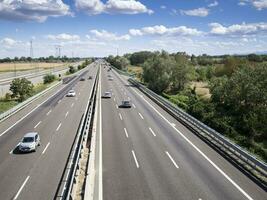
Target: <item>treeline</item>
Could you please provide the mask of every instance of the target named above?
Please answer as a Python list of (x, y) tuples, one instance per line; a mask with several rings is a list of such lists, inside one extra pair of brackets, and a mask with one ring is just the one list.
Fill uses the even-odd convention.
[[(240, 145), (259, 156), (267, 162), (267, 77), (267, 63), (265, 62), (266, 56), (260, 56), (252, 54), (243, 56), (227, 56), (217, 57), (205, 55), (197, 56), (189, 56), (185, 52), (181, 52), (170, 54), (164, 51), (160, 52), (153, 52), (143, 51), (131, 54), (127, 54), (121, 57), (117, 57), (109, 56), (106, 60), (119, 69), (126, 70), (128, 65), (137, 65), (142, 67), (143, 71), (141, 77), (141, 81), (150, 89), (168, 99), (198, 119), (216, 130), (222, 134), (230, 138)], [(202, 98), (198, 95), (192, 82), (198, 82), (201, 81), (207, 83), (211, 98)]]
[(2, 59), (0, 59), (0, 63), (4, 63), (17, 62), (48, 62), (75, 62), (81, 60), (79, 57), (70, 58), (65, 56), (61, 57), (56, 57), (52, 56), (46, 57), (33, 58), (29, 57), (25, 57), (21, 56), (23, 57), (17, 57), (11, 58), (7, 57)]

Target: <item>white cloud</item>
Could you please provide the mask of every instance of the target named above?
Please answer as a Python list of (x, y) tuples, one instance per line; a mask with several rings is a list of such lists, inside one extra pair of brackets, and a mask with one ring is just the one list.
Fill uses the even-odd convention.
[(16, 44), (18, 42), (11, 38), (2, 38), (4, 39), (0, 40), (0, 43), (5, 46), (12, 46)]
[(134, 0), (109, 0), (105, 3), (100, 0), (76, 0), (75, 3), (76, 8), (80, 9), (78, 10), (83, 10), (87, 13), (91, 15), (94, 15), (102, 13), (117, 14), (134, 14), (145, 13), (152, 14), (153, 12), (152, 10), (148, 9), (145, 5), (138, 1)]
[(54, 17), (62, 16), (67, 15), (71, 15), (71, 13), (68, 5), (64, 4), (62, 0), (1, 0), (0, 3), (0, 19), (9, 20), (23, 20), (30, 21), (34, 20), (35, 21), (42, 22), (46, 20), (49, 16)]
[[(90, 30), (90, 33), (97, 39), (99, 39), (107, 41), (117, 41), (126, 40), (130, 40), (131, 36), (127, 34), (118, 36), (117, 34), (109, 32), (105, 30), (97, 31), (99, 30)], [(95, 39), (93, 38), (89, 35), (85, 36), (89, 39)]]
[(189, 28), (185, 26), (174, 27), (168, 28), (162, 25), (155, 25), (157, 26), (148, 27), (144, 27), (140, 29), (131, 29), (130, 28), (129, 33), (134, 36), (151, 35), (161, 35), (172, 36), (177, 35), (188, 36), (192, 36), (201, 35), (202, 33), (203, 32), (196, 30), (198, 29), (190, 28)]
[(180, 10), (180, 13), (183, 15), (195, 16), (200, 17), (206, 17), (209, 13), (209, 9), (203, 7), (199, 8), (190, 10)]
[(160, 7), (161, 9), (165, 9), (168, 8), (164, 5), (161, 5)]
[(238, 5), (243, 6), (250, 4), (258, 10), (260, 10), (267, 9), (267, 0), (240, 0), (238, 4)]
[(50, 35), (52, 34), (45, 36), (47, 39), (55, 40), (68, 41), (80, 40), (79, 39), (81, 38), (77, 35), (72, 35), (64, 33), (56, 35)]
[(252, 4), (253, 6), (259, 10), (266, 9), (267, 7), (267, 0), (255, 0), (257, 1), (253, 1)]
[(214, 7), (218, 6), (219, 3), (217, 1), (213, 1), (215, 2), (209, 4), (208, 7)]
[(267, 32), (267, 23), (252, 23), (248, 24), (244, 23), (240, 24), (235, 24), (227, 27), (222, 25), (218, 23), (212, 23), (208, 25), (212, 28), (211, 29), (210, 33), (217, 35), (243, 35), (254, 34), (258, 34), (263, 32)]

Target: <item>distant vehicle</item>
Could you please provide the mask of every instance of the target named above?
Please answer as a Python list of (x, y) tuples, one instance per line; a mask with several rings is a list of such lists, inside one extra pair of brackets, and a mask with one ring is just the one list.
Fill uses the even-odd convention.
[(109, 77), (112, 77), (111, 74), (106, 75)]
[(92, 78), (92, 76), (90, 76), (89, 75), (88, 80), (91, 80)]
[(85, 79), (86, 78), (82, 77), (81, 76), (80, 81), (85, 81)]
[(67, 94), (66, 96), (69, 97), (75, 97), (76, 95), (75, 91), (74, 90), (70, 90)]
[(111, 92), (105, 92), (103, 96), (101, 97), (104, 98), (111, 98), (112, 94)]
[(113, 77), (109, 77), (108, 80), (112, 81), (113, 79)]
[(126, 100), (122, 101), (121, 105), (118, 107), (123, 108), (131, 108), (131, 104), (129, 100)]
[(22, 152), (29, 152), (34, 151), (35, 153), (37, 146), (40, 146), (40, 137), (38, 133), (36, 132), (31, 132), (26, 134), (25, 134), (22, 140), (19, 145), (19, 150)]

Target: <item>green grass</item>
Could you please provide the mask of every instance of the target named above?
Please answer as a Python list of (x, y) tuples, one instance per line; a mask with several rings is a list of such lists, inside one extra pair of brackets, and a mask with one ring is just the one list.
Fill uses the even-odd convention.
[[(0, 114), (6, 111), (19, 104), (20, 103), (13, 99), (9, 100), (7, 100), (3, 98), (1, 99), (0, 100)], [(33, 93), (32, 91), (32, 96), (33, 96), (41, 92), (49, 87), (55, 83), (55, 81), (49, 84), (46, 84), (40, 83), (34, 86)]]
[(0, 113), (2, 113), (10, 109), (18, 104), (18, 102), (14, 100), (5, 100), (1, 99), (0, 102)]

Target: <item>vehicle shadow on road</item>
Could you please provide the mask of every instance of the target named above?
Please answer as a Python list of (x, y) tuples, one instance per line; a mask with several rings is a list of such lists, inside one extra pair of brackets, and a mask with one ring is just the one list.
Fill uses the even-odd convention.
[(15, 155), (28, 154), (32, 152), (22, 152), (20, 151), (18, 145), (13, 151), (12, 153)]

